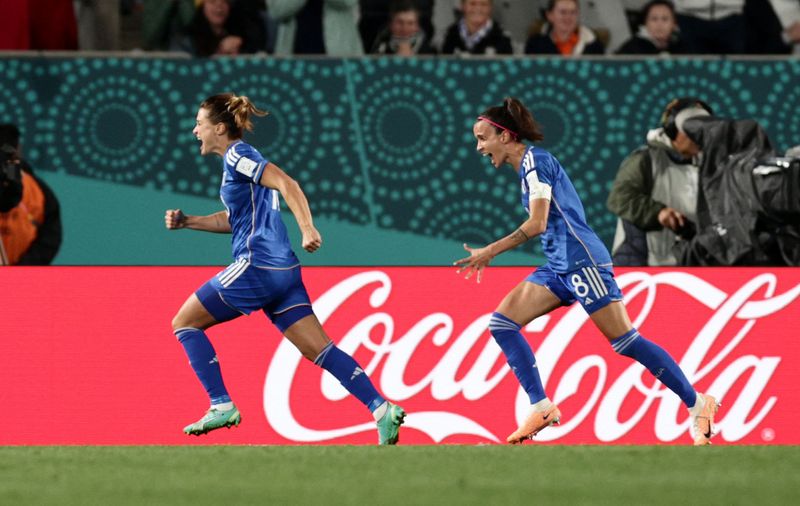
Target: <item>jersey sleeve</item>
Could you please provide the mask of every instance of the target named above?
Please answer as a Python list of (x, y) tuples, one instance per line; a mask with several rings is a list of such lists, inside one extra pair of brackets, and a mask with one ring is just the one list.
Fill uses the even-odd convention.
[(258, 184), (263, 173), (264, 169), (269, 162), (261, 154), (248, 144), (241, 143), (232, 147), (226, 155), (225, 169), (235, 180), (244, 182), (245, 181)]
[(525, 166), (525, 172), (524, 176), (528, 190), (528, 199), (533, 200), (543, 198), (547, 200), (551, 200), (552, 188), (554, 179), (554, 171), (552, 165), (552, 159), (549, 157), (534, 157), (535, 163), (530, 163), (529, 166)]

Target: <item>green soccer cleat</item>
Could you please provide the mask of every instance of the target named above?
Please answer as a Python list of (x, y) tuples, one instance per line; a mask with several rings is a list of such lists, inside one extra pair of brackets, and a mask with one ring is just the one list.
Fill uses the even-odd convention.
[(199, 436), (220, 428), (225, 427), (238, 426), (241, 421), (241, 416), (235, 405), (232, 409), (224, 411), (211, 407), (201, 419), (196, 422), (185, 427), (183, 430), (185, 434)]
[(400, 425), (402, 425), (406, 416), (405, 411), (399, 406), (389, 403), (386, 412), (377, 423), (380, 445), (394, 445), (398, 443)]

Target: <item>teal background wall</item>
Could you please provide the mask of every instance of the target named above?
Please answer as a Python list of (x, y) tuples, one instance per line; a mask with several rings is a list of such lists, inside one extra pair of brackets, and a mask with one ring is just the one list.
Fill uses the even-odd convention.
[[(445, 265), (462, 256), (461, 242), (481, 245), (511, 232), (523, 218), (516, 174), (509, 168), (497, 171), (475, 153), (471, 127), (478, 113), (508, 96), (520, 97), (544, 126), (546, 140), (540, 144), (560, 158), (583, 199), (590, 223), (608, 245), (613, 237), (615, 218), (605, 207), (606, 195), (620, 162), (658, 122), (660, 111), (673, 96), (696, 95), (704, 98), (723, 116), (758, 118), (780, 150), (800, 143), (800, 60), (583, 60), (515, 58), (499, 60), (405, 59), (214, 59), (210, 60), (127, 58), (0, 57), (0, 121), (18, 123), (23, 135), (24, 155), (55, 191), (62, 202), (65, 236), (56, 264), (226, 264), (229, 260), (228, 237), (189, 231), (166, 231), (163, 226), (164, 209), (177, 206), (194, 215), (219, 211), (220, 159), (201, 157), (192, 131), (197, 105), (207, 96), (227, 90), (246, 95), (272, 114), (256, 120), (256, 132), (245, 138), (303, 184), (325, 242), (321, 251), (301, 258), (310, 265)], [(499, 265), (526, 265), (542, 262), (537, 240), (497, 259)], [(298, 236), (288, 209), (284, 216), (296, 245)]]

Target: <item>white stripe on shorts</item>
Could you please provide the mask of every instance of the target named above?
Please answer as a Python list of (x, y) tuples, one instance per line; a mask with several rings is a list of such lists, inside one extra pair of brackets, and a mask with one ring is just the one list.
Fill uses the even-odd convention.
[(248, 261), (244, 259), (240, 259), (237, 265), (228, 271), (219, 276), (219, 280), (223, 287), (227, 287), (231, 285), (246, 270), (249, 265)]
[(599, 274), (599, 273), (595, 267), (582, 268), (587, 280), (591, 286), (597, 298), (600, 298), (608, 294), (608, 292)]

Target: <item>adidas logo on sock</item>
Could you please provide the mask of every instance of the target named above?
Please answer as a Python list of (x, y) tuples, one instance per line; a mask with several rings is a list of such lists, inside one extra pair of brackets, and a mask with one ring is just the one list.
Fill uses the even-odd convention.
[(359, 375), (365, 372), (361, 368), (360, 367), (356, 367), (353, 372), (350, 379), (351, 381)]

